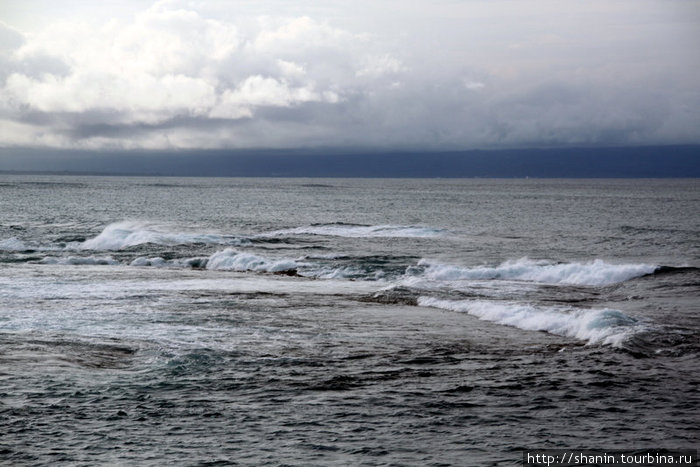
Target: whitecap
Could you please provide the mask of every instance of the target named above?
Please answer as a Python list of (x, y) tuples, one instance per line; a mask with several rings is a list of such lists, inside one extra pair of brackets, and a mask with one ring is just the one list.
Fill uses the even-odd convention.
[(257, 272), (280, 272), (296, 270), (307, 264), (298, 262), (292, 259), (283, 258), (281, 259), (273, 259), (249, 253), (239, 252), (233, 249), (228, 248), (213, 254), (207, 259), (206, 268), (212, 270), (252, 271)]
[(83, 257), (69, 256), (71, 257), (45, 257), (38, 263), (45, 264), (72, 265), (116, 265), (121, 264), (110, 256), (100, 257), (93, 256)]
[(152, 223), (133, 221), (124, 221), (110, 224), (98, 235), (77, 245), (78, 249), (103, 250), (117, 250), (148, 243), (167, 245), (190, 244), (194, 243), (215, 244), (227, 244), (240, 245), (247, 242), (243, 239), (210, 233), (192, 233), (172, 231), (168, 227)]
[(531, 331), (545, 331), (552, 334), (584, 340), (590, 344), (595, 343), (618, 346), (636, 330), (641, 328), (637, 321), (617, 310), (609, 309), (579, 309), (548, 307), (536, 307), (527, 304), (504, 302), (472, 300), (447, 300), (430, 297), (419, 297), (418, 306), (439, 308), (445, 310), (468, 313), (483, 320)]
[(25, 243), (15, 237), (11, 237), (0, 241), (0, 251), (23, 251), (29, 249)]
[(434, 263), (427, 260), (421, 260), (418, 265), (424, 269), (421, 275), (429, 280), (440, 281), (475, 280), (485, 280), (492, 279), (530, 281), (539, 283), (580, 285), (589, 286), (603, 286), (623, 282), (638, 277), (653, 273), (659, 266), (648, 264), (614, 264), (598, 259), (589, 262), (557, 263), (546, 261), (537, 261), (523, 258), (518, 260), (507, 261), (495, 267), (482, 266), (474, 267), (466, 267)]
[(273, 237), (295, 235), (308, 235), (335, 236), (352, 238), (375, 237), (402, 238), (426, 238), (439, 236), (443, 234), (445, 230), (433, 228), (416, 226), (376, 225), (371, 226), (367, 225), (341, 224), (319, 224), (315, 225), (273, 231), (259, 235), (258, 237)]

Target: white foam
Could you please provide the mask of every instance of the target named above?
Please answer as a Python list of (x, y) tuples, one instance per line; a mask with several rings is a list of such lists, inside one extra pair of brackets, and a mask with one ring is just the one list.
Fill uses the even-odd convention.
[(290, 259), (272, 259), (248, 253), (241, 252), (228, 248), (224, 250), (217, 252), (210, 256), (206, 264), (206, 268), (212, 270), (254, 271), (255, 272), (278, 272), (295, 270), (307, 264)]
[(195, 233), (175, 232), (164, 226), (146, 222), (125, 221), (108, 225), (100, 234), (77, 245), (80, 249), (103, 250), (117, 250), (143, 244), (150, 243), (165, 245), (171, 245), (197, 243), (214, 244), (229, 244), (240, 245), (246, 241), (241, 239), (209, 233)]
[(377, 281), (384, 280), (386, 275), (381, 269), (371, 273), (364, 271), (359, 268), (351, 266), (347, 266), (335, 268), (328, 266), (306, 267), (301, 273), (301, 275), (321, 279), (343, 279), (358, 280)]
[(247, 271), (276, 273), (274, 272), (296, 271), (300, 276), (331, 280), (337, 280), (363, 278), (367, 280), (377, 280), (381, 278), (383, 272), (379, 271), (370, 276), (355, 268), (349, 266), (336, 268), (306, 261), (304, 256), (296, 259), (286, 258), (280, 258), (274, 259), (250, 253), (240, 252), (229, 248), (222, 251), (217, 252), (210, 256), (206, 262), (206, 269), (215, 270), (229, 270), (241, 272)]
[[(168, 260), (161, 257), (137, 257), (127, 264), (134, 267), (173, 268), (203, 268), (216, 271), (259, 272), (274, 273), (279, 272), (294, 271), (301, 276), (329, 280), (355, 279), (362, 278), (375, 281), (383, 278), (383, 271), (377, 271), (372, 274), (364, 273), (360, 270), (349, 266), (336, 268), (306, 261), (304, 256), (296, 259), (286, 258), (271, 258), (229, 248), (217, 252), (208, 257), (177, 258)], [(102, 257), (93, 256), (87, 257), (47, 257), (40, 261), (41, 264), (98, 265), (106, 265), (121, 264), (110, 256)]]
[(94, 256), (84, 257), (77, 257), (72, 256), (68, 257), (46, 257), (39, 261), (42, 264), (74, 265), (116, 265), (121, 264), (116, 260), (114, 260), (111, 256), (99, 257)]
[(412, 226), (379, 225), (369, 226), (345, 224), (323, 224), (279, 230), (259, 235), (259, 237), (272, 237), (294, 235), (312, 235), (335, 236), (354, 238), (369, 237), (408, 238), (412, 237), (434, 237), (442, 235), (444, 230), (426, 227)]
[(463, 300), (457, 301), (440, 299), (432, 297), (421, 297), (417, 300), (419, 306), (438, 308), (453, 311), (467, 313), (483, 320), (511, 326), (530, 331), (545, 331), (557, 335), (585, 340), (589, 343), (599, 343), (609, 345), (618, 346), (633, 332), (640, 327), (634, 319), (616, 310), (608, 309), (592, 309), (586, 310), (567, 308), (545, 307), (536, 307), (526, 304), (503, 302), (471, 300)]
[(11, 237), (0, 241), (0, 251), (21, 251), (29, 249), (25, 243), (15, 237)]
[(432, 263), (426, 260), (421, 260), (418, 266), (425, 266), (424, 277), (431, 280), (440, 281), (475, 280), (495, 279), (531, 281), (541, 283), (598, 286), (614, 284), (652, 273), (657, 269), (657, 265), (645, 264), (612, 264), (599, 259), (583, 263), (554, 263), (547, 261), (536, 261), (525, 258), (512, 261), (507, 261), (495, 267), (465, 267)]

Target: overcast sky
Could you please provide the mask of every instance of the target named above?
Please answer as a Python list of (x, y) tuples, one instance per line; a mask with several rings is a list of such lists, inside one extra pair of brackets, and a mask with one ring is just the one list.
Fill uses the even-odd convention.
[(0, 2), (0, 148), (134, 149), (291, 148), (323, 147), (431, 150), (602, 145), (700, 144), (700, 0), (464, 0), (242, 1), (170, 0), (155, 2), (137, 0), (79, 1), (22, 0)]

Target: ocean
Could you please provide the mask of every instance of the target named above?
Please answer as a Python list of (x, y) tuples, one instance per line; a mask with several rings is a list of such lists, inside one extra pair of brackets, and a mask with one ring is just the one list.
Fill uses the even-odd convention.
[(523, 449), (696, 449), (700, 433), (700, 181), (696, 179), (356, 179), (170, 178), (0, 175), (0, 463), (7, 465), (135, 465), (488, 466), (522, 465)]

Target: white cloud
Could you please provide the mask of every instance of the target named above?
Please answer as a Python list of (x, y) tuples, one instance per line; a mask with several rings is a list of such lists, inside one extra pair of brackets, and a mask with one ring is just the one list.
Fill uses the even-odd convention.
[(560, 3), (548, 0), (536, 4), (527, 0), (432, 2), (431, 7), (403, 4), (395, 0), (332, 2), (266, 0), (241, 2), (166, 0), (145, 7), (137, 0), (126, 0), (112, 19), (107, 9), (94, 8), (84, 16), (70, 13), (70, 8), (56, 9), (56, 19), (45, 17), (27, 34), (0, 22), (0, 146), (42, 146), (103, 148), (264, 147), (351, 145), (449, 149), (519, 145), (613, 143), (700, 142), (700, 63), (695, 58), (700, 18), (687, 13), (698, 1), (671, 0), (662, 7), (650, 0), (629, 4), (601, 1)]
[[(26, 37), (8, 27), (0, 27), (0, 49), (7, 50), (10, 64), (15, 69), (5, 78), (0, 91), (0, 102), (5, 111), (18, 117), (27, 112), (50, 114), (89, 114), (84, 124), (160, 124), (179, 117), (230, 119), (253, 118), (258, 107), (275, 107), (286, 108), (311, 103), (335, 104), (341, 101), (342, 87), (334, 78), (335, 74), (351, 74), (347, 68), (363, 60), (361, 49), (342, 47), (354, 39), (353, 34), (306, 17), (292, 18), (258, 18), (246, 22), (246, 35), (241, 33), (237, 24), (203, 17), (197, 12), (175, 6), (170, 2), (159, 2), (125, 22), (112, 21), (96, 27), (83, 23), (58, 23)], [(44, 66), (34, 73), (27, 73), (22, 66), (34, 60), (49, 64), (56, 61), (65, 65), (59, 74)], [(308, 70), (304, 59), (315, 59), (320, 53), (328, 60)], [(15, 140), (4, 138), (0, 144), (16, 144)], [(80, 125), (79, 116), (73, 119)]]
[(118, 118), (110, 117), (110, 123), (159, 123), (177, 115), (202, 115), (216, 102), (214, 88), (203, 80), (182, 75), (172, 75), (154, 76), (149, 74), (131, 75), (128, 79), (120, 75), (106, 74), (92, 71), (75, 73), (63, 78), (48, 73), (38, 80), (19, 74), (13, 74), (7, 79), (4, 93), (13, 107), (27, 106), (32, 110), (47, 113), (80, 113), (92, 111), (103, 111), (118, 115)]
[(306, 73), (305, 66), (296, 63), (279, 59), (276, 62), (279, 69), (283, 76), (291, 78), (302, 78)]
[(295, 88), (290, 87), (286, 82), (278, 80), (274, 78), (267, 78), (259, 75), (255, 75), (248, 78), (233, 91), (226, 91), (222, 97), (228, 102), (240, 105), (253, 107), (258, 106), (267, 106), (288, 107), (292, 105), (307, 102), (314, 102), (322, 99), (310, 86)]
[(253, 108), (258, 107), (289, 107), (309, 102), (324, 102), (335, 103), (339, 100), (335, 93), (328, 91), (321, 93), (316, 92), (311, 84), (300, 87), (292, 87), (284, 79), (280, 80), (274, 78), (255, 75), (248, 78), (233, 90), (226, 90), (221, 96), (219, 103), (210, 111), (210, 116), (216, 118), (227, 118), (234, 119), (254, 116)]
[(359, 37), (348, 32), (314, 20), (306, 16), (296, 18), (276, 18), (264, 17), (258, 19), (262, 29), (250, 45), (258, 52), (269, 52), (280, 53), (288, 56), (301, 55), (310, 49), (328, 49), (355, 40)]
[(365, 59), (364, 67), (356, 72), (356, 76), (361, 77), (365, 76), (376, 77), (392, 74), (396, 74), (405, 71), (403, 64), (397, 59), (388, 54), (384, 54), (380, 56), (370, 56)]
[(7, 25), (0, 21), (0, 54), (5, 54), (12, 51), (17, 49), (22, 45), (24, 41), (24, 37), (20, 32), (8, 25)]
[(478, 81), (464, 80), (464, 84), (465, 88), (466, 88), (473, 91), (477, 91), (483, 89), (486, 85), (482, 82)]

